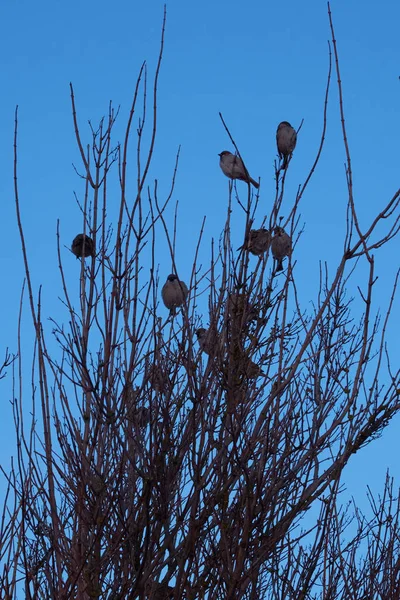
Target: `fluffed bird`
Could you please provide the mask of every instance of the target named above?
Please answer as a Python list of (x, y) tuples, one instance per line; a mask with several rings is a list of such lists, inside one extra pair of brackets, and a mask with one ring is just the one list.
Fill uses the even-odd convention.
[(250, 360), (249, 360), (247, 364), (246, 363), (245, 373), (247, 378), (250, 379), (255, 379), (263, 375), (265, 375), (259, 365), (258, 365), (254, 362)]
[(151, 597), (155, 600), (169, 600), (175, 598), (175, 588), (165, 583), (158, 583), (153, 581), (153, 582), (147, 584), (147, 598)]
[(203, 328), (199, 328), (195, 331), (197, 338), (198, 343), (201, 350), (208, 355), (212, 354), (213, 347), (214, 345), (209, 330), (202, 327)]
[(242, 321), (246, 324), (256, 320), (258, 316), (258, 312), (254, 305), (251, 304), (248, 299), (248, 295), (243, 293), (237, 294), (238, 293), (233, 293), (229, 295), (227, 305), (228, 311), (231, 318), (240, 322)]
[(269, 231), (265, 228), (261, 228), (257, 230), (250, 230), (248, 239), (247, 244), (247, 250), (254, 255), (259, 256), (268, 250), (271, 240), (271, 236)]
[(160, 584), (160, 585), (156, 590), (153, 596), (154, 600), (166, 600), (173, 599), (174, 597), (174, 587), (168, 585)]
[(225, 150), (219, 154), (220, 158), (220, 165), (221, 169), (225, 175), (229, 178), (234, 179), (238, 179), (252, 184), (255, 188), (259, 189), (259, 184), (255, 180), (251, 178), (244, 166), (242, 159), (238, 156), (233, 154), (230, 152)]
[(134, 388), (131, 383), (126, 383), (122, 391), (122, 398), (126, 407), (126, 412), (128, 419), (142, 428), (146, 427), (149, 423), (151, 419), (150, 411), (147, 407), (138, 405), (140, 398), (140, 388), (138, 387)]
[(163, 287), (161, 293), (164, 304), (170, 310), (170, 314), (173, 315), (175, 314), (175, 309), (180, 306), (184, 303), (188, 295), (188, 289), (186, 285), (183, 281), (179, 280), (175, 274), (170, 274), (167, 278), (166, 282)]
[(281, 160), (283, 157), (283, 168), (286, 169), (288, 164), (289, 159), (293, 152), (295, 148), (297, 139), (297, 134), (294, 128), (290, 124), (289, 122), (283, 121), (278, 126), (276, 135), (277, 145), (279, 156)]
[(167, 373), (163, 367), (164, 366), (160, 360), (156, 362), (148, 363), (145, 368), (144, 379), (146, 383), (148, 382), (153, 390), (160, 393), (165, 393), (170, 387), (170, 379)]
[(140, 428), (145, 428), (151, 421), (151, 416), (150, 409), (146, 407), (142, 406), (137, 408), (135, 412), (133, 413), (134, 421)]
[(71, 250), (77, 258), (84, 256), (85, 257), (90, 256), (95, 257), (94, 248), (94, 243), (92, 239), (88, 236), (84, 234), (78, 234), (74, 239), (71, 246)]
[(277, 271), (283, 271), (283, 258), (290, 255), (292, 248), (291, 240), (290, 236), (286, 233), (282, 227), (277, 226), (274, 230), (274, 235), (271, 242), (271, 249), (273, 257), (277, 260)]

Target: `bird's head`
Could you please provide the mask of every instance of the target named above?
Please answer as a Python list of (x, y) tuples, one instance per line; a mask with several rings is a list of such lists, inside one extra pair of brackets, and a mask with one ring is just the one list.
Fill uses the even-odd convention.
[(167, 278), (168, 281), (172, 282), (178, 279), (178, 277), (174, 274), (170, 274)]
[(206, 329), (204, 328), (198, 328), (195, 332), (195, 333), (198, 338), (202, 336), (203, 336), (206, 331)]
[(222, 157), (221, 158), (227, 155), (232, 154), (230, 152), (225, 150), (218, 154), (218, 156)]
[(285, 127), (292, 127), (290, 123), (286, 121), (284, 121), (279, 124), (278, 128)]

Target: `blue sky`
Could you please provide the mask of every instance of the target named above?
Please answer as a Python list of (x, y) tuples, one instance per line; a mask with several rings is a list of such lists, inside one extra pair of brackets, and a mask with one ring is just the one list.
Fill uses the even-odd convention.
[[(217, 153), (232, 148), (217, 114), (221, 110), (254, 178), (262, 177), (260, 214), (268, 214), (274, 195), (275, 130), (280, 121), (287, 120), (297, 127), (304, 120), (287, 183), (287, 203), (292, 201), (298, 187), (305, 179), (319, 145), (328, 62), (327, 41), (330, 37), (326, 3), (320, 0), (275, 2), (253, 0), (248, 2), (204, 0), (200, 3), (172, 0), (168, 5), (164, 58), (159, 85), (158, 139), (150, 178), (158, 178), (162, 192), (168, 189), (177, 150), (181, 145), (181, 161), (174, 199), (179, 200), (179, 270), (188, 272), (194, 251), (193, 236), (198, 232), (203, 215), (207, 215), (206, 235), (218, 237), (225, 219), (228, 181), (220, 172)], [(61, 289), (56, 258), (56, 221), (60, 218), (62, 243), (69, 246), (74, 235), (81, 230), (79, 212), (72, 193), (83, 191), (71, 163), (79, 164), (70, 111), (69, 82), (74, 84), (80, 126), (89, 141), (88, 119), (95, 123), (107, 112), (109, 100), (122, 109), (118, 127), (120, 141), (140, 65), (145, 58), (152, 73), (158, 54), (163, 5), (162, 1), (76, 2), (15, 0), (0, 7), (0, 45), (2, 92), (0, 99), (0, 195), (2, 203), (0, 266), (4, 290), (0, 300), (2, 318), (0, 347), (15, 350), (19, 298), (24, 274), (15, 215), (12, 165), (14, 105), (19, 104), (19, 179), (21, 204), (32, 275), (36, 288), (42, 283), (45, 315), (62, 315), (58, 299)], [(366, 227), (373, 215), (388, 201), (399, 185), (398, 114), (400, 95), (400, 52), (398, 34), (400, 4), (394, 0), (380, 2), (331, 2), (339, 49), (349, 141), (352, 152), (356, 202), (362, 227)], [(344, 173), (345, 154), (341, 137), (338, 102), (334, 76), (329, 107), (326, 146), (317, 171), (302, 202), (300, 213), (306, 229), (298, 248), (298, 278), (302, 300), (309, 304), (318, 286), (319, 260), (329, 261), (332, 275), (342, 248), (347, 196)], [(343, 480), (361, 503), (367, 483), (380, 489), (388, 466), (400, 485), (397, 433), (400, 419), (395, 419), (384, 436), (354, 457)], [(376, 256), (379, 278), (376, 288), (376, 309), (384, 310), (399, 261), (399, 240), (395, 240)], [(0, 426), (0, 462), (5, 462), (13, 449), (11, 408), (9, 404), (11, 377), (0, 383), (3, 411)], [(400, 312), (396, 306), (388, 341), (395, 365), (399, 359), (396, 325)], [(25, 318), (25, 356), (29, 358), (31, 346), (29, 318)], [(67, 272), (77, 267), (73, 257), (64, 252)], [(160, 254), (160, 272), (170, 272), (169, 262)], [(241, 244), (240, 229), (232, 232)]]

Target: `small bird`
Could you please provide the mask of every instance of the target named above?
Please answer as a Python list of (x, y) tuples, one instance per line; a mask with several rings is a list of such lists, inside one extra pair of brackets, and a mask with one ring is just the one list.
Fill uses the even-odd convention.
[(195, 331), (197, 338), (198, 343), (201, 350), (208, 355), (212, 354), (214, 344), (213, 343), (210, 335), (210, 331), (202, 327)]
[(175, 274), (170, 274), (167, 278), (167, 280), (162, 289), (161, 293), (164, 304), (170, 310), (170, 314), (174, 316), (176, 307), (181, 306), (185, 301), (188, 295), (188, 289), (186, 285), (183, 281), (179, 280)]
[(144, 428), (151, 423), (151, 416), (150, 409), (146, 407), (142, 406), (141, 407), (137, 407), (137, 408), (134, 413), (134, 421), (140, 428)]
[(144, 381), (149, 384), (152, 389), (157, 392), (161, 393), (165, 393), (169, 389), (170, 385), (170, 379), (168, 375), (165, 370), (161, 361), (157, 361), (157, 363), (154, 362), (146, 364), (144, 375)]
[(175, 594), (175, 588), (165, 583), (158, 583), (153, 581), (146, 584), (147, 592), (146, 598), (152, 597), (155, 600), (169, 600), (174, 598)]
[(122, 397), (126, 410), (127, 417), (128, 419), (142, 428), (146, 427), (149, 423), (151, 419), (150, 410), (144, 406), (138, 406), (138, 402), (140, 401), (140, 393), (141, 391), (139, 387), (135, 387), (130, 383), (126, 383), (122, 391)]
[(265, 228), (261, 228), (257, 230), (250, 230), (248, 239), (247, 244), (247, 250), (254, 255), (259, 256), (268, 250), (271, 240), (271, 236), (269, 231)]
[(287, 256), (291, 253), (292, 247), (291, 240), (290, 236), (286, 233), (282, 227), (277, 226), (274, 231), (274, 235), (271, 242), (271, 249), (273, 257), (277, 260), (277, 271), (283, 271), (283, 258)]
[(289, 122), (283, 121), (278, 126), (276, 135), (277, 145), (279, 156), (281, 160), (283, 157), (283, 168), (286, 169), (288, 164), (289, 159), (293, 152), (295, 148), (297, 139), (297, 134), (294, 128), (290, 124)]
[(88, 236), (84, 234), (78, 234), (74, 239), (71, 246), (71, 249), (74, 255), (78, 258), (83, 256), (85, 257), (90, 256), (95, 257), (94, 248), (94, 244), (92, 239)]
[(166, 600), (173, 599), (174, 597), (175, 588), (171, 586), (163, 584), (160, 584), (158, 588), (156, 590), (153, 596), (154, 600)]
[(243, 323), (247, 324), (258, 319), (258, 312), (255, 306), (250, 303), (248, 299), (248, 295), (243, 293), (239, 294), (235, 293), (230, 294), (227, 302), (227, 306), (230, 317), (234, 320), (243, 321)]
[(219, 154), (220, 158), (220, 166), (224, 174), (229, 178), (234, 179), (238, 179), (250, 183), (257, 189), (259, 188), (259, 184), (255, 180), (251, 178), (244, 166), (242, 159), (228, 151), (223, 151)]
[(245, 373), (247, 378), (250, 379), (255, 379), (263, 375), (265, 375), (259, 365), (258, 365), (254, 362), (250, 360), (249, 360), (247, 364), (246, 363)]

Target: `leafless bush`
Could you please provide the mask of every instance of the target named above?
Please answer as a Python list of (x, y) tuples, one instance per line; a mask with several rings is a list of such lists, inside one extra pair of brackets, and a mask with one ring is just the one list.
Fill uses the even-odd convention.
[[(172, 200), (179, 153), (169, 195), (160, 199), (157, 183), (147, 181), (157, 129), (157, 85), (163, 50), (164, 23), (159, 59), (152, 86), (144, 63), (139, 73), (122, 146), (113, 144), (114, 108), (92, 131), (88, 150), (79, 129), (74, 92), (71, 85), (72, 114), (82, 165), (76, 170), (82, 179), (80, 241), (91, 239), (90, 253), (76, 248), (80, 292), (78, 303), (64, 272), (65, 250), (58, 225), (58, 254), (66, 322), (52, 321), (57, 350), (44, 331), (40, 292), (36, 297), (30, 276), (17, 183), (17, 117), (15, 131), (15, 195), (36, 344), (32, 368), (32, 423), (26, 424), (16, 376), (14, 415), (18, 439), (17, 461), (10, 472), (0, 531), (1, 597), (14, 599), (19, 589), (29, 598), (129, 599), (140, 598), (234, 599), (399, 598), (398, 500), (389, 477), (382, 498), (371, 498), (373, 518), (367, 522), (355, 507), (340, 508), (340, 476), (350, 457), (380, 434), (400, 407), (398, 370), (394, 370), (385, 349), (385, 335), (397, 285), (396, 279), (385, 316), (380, 321), (371, 313), (376, 276), (374, 254), (399, 233), (399, 189), (364, 232), (359, 225), (354, 204), (350, 155), (348, 151), (336, 44), (333, 27), (321, 144), (314, 163), (284, 223), (280, 213), (288, 170), (276, 163), (276, 196), (269, 220), (257, 221), (258, 195), (244, 182), (229, 185), (227, 220), (219, 242), (212, 240), (212, 260), (207, 268), (200, 267), (198, 258), (204, 234), (201, 227), (191, 273), (180, 273), (174, 233), (165, 221)], [(320, 289), (311, 312), (299, 305), (296, 282), (296, 245), (300, 237), (298, 207), (323, 150), (332, 61), (336, 70), (347, 159), (348, 214), (343, 253), (333, 277), (321, 266)], [(165, 234), (173, 271), (189, 286), (189, 296), (175, 314), (161, 319), (160, 290), (168, 274), (158, 272), (156, 238)], [(250, 230), (265, 226), (272, 232), (281, 225), (291, 237), (293, 247), (280, 274), (269, 245), (255, 257), (248, 249)], [(347, 290), (353, 291), (353, 267), (357, 261), (368, 265), (368, 277), (359, 293), (365, 306), (360, 320), (355, 322)], [(232, 206), (243, 213), (243, 245), (238, 251), (231, 246), (230, 217)], [(117, 184), (120, 193), (117, 222), (109, 220), (109, 189)], [(198, 345), (195, 330), (206, 329), (207, 345)], [(320, 514), (311, 524), (302, 518), (311, 507)], [(127, 151), (136, 127), (136, 156)], [(377, 224), (387, 227), (382, 238), (376, 235)], [(345, 543), (343, 535), (351, 525), (355, 531)], [(128, 167), (137, 172), (128, 178)]]

